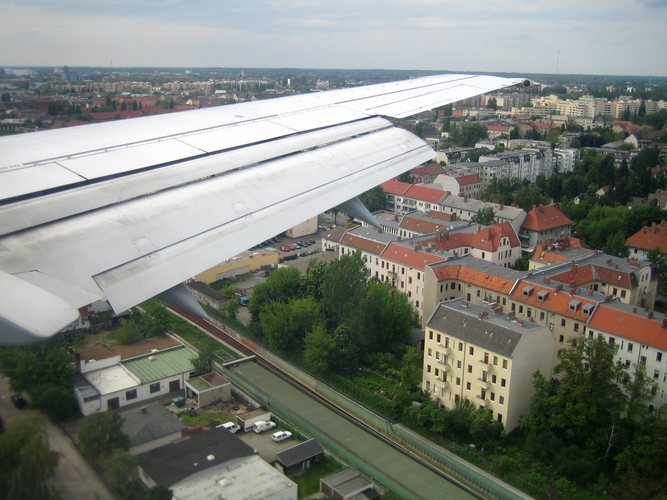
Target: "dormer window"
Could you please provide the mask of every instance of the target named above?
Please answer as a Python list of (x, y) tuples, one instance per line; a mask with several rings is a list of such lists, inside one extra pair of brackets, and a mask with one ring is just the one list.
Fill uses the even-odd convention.
[(569, 302), (569, 310), (573, 311), (577, 311), (581, 303), (581, 302), (577, 300), (573, 300)]
[(526, 296), (530, 296), (532, 293), (534, 289), (532, 286), (525, 286), (523, 290), (523, 295)]
[(546, 290), (541, 290), (537, 295), (538, 300), (542, 301), (543, 302), (547, 299), (549, 292)]

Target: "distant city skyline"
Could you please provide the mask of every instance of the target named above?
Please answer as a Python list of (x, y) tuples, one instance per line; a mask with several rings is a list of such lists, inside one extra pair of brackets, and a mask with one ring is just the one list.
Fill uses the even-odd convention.
[(247, 0), (243, 2), (218, 2), (211, 0), (120, 0), (111, 2), (95, 0), (0, 0), (4, 28), (0, 34), (0, 66), (221, 67), (266, 67), (427, 70), (667, 76), (667, 0), (607, 0), (602, 4), (568, 0), (555, 1), (445, 0), (386, 0), (319, 2), (300, 0)]

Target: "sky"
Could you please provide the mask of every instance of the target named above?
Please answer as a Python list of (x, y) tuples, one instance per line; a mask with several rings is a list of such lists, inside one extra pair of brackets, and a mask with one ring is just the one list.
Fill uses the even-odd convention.
[(667, 0), (272, 0), (0, 0), (0, 66), (229, 67), (265, 67), (429, 70), (534, 73), (562, 73), (667, 76)]

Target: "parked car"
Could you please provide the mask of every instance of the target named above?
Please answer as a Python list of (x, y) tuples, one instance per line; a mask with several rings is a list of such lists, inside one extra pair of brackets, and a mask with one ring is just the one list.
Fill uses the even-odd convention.
[(272, 440), (277, 443), (281, 442), (292, 438), (292, 433), (288, 431), (279, 431), (272, 434)]
[(230, 433), (235, 434), (239, 429), (240, 431), (240, 426), (231, 421), (221, 424), (216, 426), (216, 428), (223, 428), (230, 432)]
[(254, 423), (253, 429), (255, 433), (261, 433), (274, 428), (276, 427), (276, 423), (272, 421), (267, 421), (261, 420)]
[(24, 397), (20, 394), (16, 393), (11, 396), (11, 400), (14, 405), (17, 409), (21, 409), (25, 408), (29, 405), (28, 404)]

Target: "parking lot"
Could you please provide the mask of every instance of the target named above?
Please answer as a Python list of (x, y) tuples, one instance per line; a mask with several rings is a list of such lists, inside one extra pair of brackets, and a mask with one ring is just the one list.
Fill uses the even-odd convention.
[(271, 437), (273, 433), (282, 430), (278, 427), (260, 434), (253, 432), (255, 431), (243, 432), (239, 431), (236, 435), (247, 444), (257, 451), (261, 458), (270, 463), (275, 461), (277, 453), (298, 444), (298, 441), (293, 438), (287, 440), (279, 443), (274, 442)]

